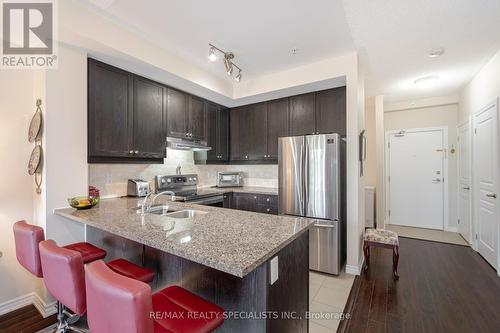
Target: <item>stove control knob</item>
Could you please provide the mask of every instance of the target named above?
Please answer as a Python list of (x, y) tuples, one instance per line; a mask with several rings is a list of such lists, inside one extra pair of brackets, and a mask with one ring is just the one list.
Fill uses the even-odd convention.
[(197, 178), (195, 177), (194, 176), (193, 181), (197, 181)]
[(171, 182), (171, 178), (167, 178), (167, 182), (170, 183)]
[(162, 178), (161, 181), (162, 185), (163, 184), (166, 182), (164, 178)]

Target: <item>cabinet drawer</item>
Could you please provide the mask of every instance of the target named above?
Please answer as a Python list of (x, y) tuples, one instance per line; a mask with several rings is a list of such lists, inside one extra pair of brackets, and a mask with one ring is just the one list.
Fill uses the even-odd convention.
[(264, 213), (276, 215), (278, 214), (278, 209), (276, 206), (262, 205), (257, 205), (255, 211), (260, 213)]
[(261, 194), (257, 196), (257, 203), (261, 205), (264, 205), (276, 207), (278, 204), (277, 196), (275, 195), (263, 195)]

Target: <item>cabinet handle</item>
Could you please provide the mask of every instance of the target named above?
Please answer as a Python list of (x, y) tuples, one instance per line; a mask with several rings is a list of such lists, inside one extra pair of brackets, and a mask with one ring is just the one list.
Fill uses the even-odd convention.
[(257, 196), (254, 196), (254, 199), (257, 199)]
[(129, 154), (133, 154), (134, 152), (135, 151), (131, 150), (130, 149)]
[(270, 212), (270, 208), (267, 208), (266, 211), (269, 212)]
[(139, 154), (139, 151), (137, 150), (136, 149), (134, 153), (136, 154)]
[(270, 198), (267, 198), (266, 201), (269, 202), (270, 202)]

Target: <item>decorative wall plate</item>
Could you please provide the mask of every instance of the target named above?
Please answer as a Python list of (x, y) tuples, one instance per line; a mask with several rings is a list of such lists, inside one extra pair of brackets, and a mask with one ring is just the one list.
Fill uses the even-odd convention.
[(28, 141), (31, 143), (35, 141), (39, 135), (40, 134), (42, 118), (41, 116), (41, 112), (37, 110), (33, 116), (30, 123), (29, 127), (28, 136)]
[(42, 157), (42, 150), (41, 146), (37, 145), (38, 146), (35, 146), (31, 154), (28, 165), (28, 171), (29, 175), (33, 175), (39, 170), (40, 164)]

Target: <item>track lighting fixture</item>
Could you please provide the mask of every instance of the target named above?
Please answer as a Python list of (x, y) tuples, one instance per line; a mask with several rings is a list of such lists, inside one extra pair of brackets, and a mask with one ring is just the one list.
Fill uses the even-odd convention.
[(233, 61), (235, 55), (231, 52), (226, 52), (222, 50), (211, 44), (209, 44), (210, 49), (209, 50), (209, 55), (208, 57), (211, 62), (215, 62), (217, 60), (217, 56), (216, 52), (220, 52), (223, 56), (223, 61), (227, 75), (231, 77), (234, 71), (234, 68), (238, 69), (238, 73), (235, 78), (236, 82), (240, 82), (241, 78), (241, 73), (242, 71), (240, 67), (236, 65)]

